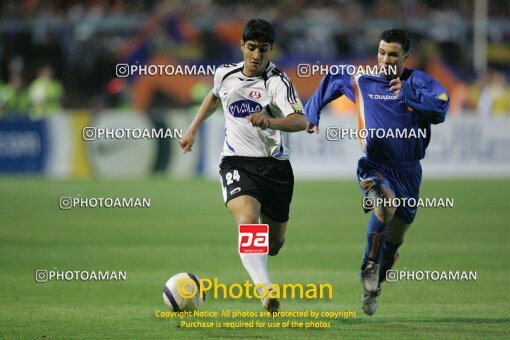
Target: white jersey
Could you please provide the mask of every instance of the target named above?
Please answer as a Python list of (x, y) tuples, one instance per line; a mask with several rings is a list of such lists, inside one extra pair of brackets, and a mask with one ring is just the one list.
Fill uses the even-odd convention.
[(246, 117), (253, 113), (262, 111), (273, 118), (283, 118), (294, 113), (303, 113), (302, 106), (292, 83), (285, 73), (276, 67), (273, 63), (269, 63), (263, 75), (258, 77), (248, 77), (242, 74), (244, 62), (235, 64), (223, 65), (217, 69), (214, 78), (213, 94), (221, 100), (226, 121), (225, 132), (225, 140), (221, 157), (229, 156), (272, 157), (283, 160), (290, 158), (289, 133), (278, 130), (270, 129), (263, 130), (258, 127), (253, 127)]

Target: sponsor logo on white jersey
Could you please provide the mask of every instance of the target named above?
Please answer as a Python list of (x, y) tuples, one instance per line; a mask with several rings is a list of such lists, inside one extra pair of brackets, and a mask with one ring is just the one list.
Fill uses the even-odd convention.
[(240, 118), (246, 117), (252, 114), (253, 113), (262, 111), (262, 105), (254, 101), (244, 99), (246, 100), (240, 100), (233, 103), (229, 105), (229, 110), (231, 114), (235, 117)]

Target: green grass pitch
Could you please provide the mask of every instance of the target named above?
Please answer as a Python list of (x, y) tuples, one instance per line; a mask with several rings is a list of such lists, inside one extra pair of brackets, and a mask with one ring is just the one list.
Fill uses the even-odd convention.
[[(35, 178), (7, 177), (0, 180), (0, 338), (282, 338), (349, 338), (368, 337), (397, 338), (510, 338), (510, 300), (507, 289), (510, 281), (510, 200), (510, 180), (424, 180), (421, 191), (421, 197), (454, 197), (456, 207), (449, 209), (421, 209), (406, 238), (396, 269), (419, 270), (477, 270), (477, 281), (412, 281), (384, 285), (376, 315), (370, 317), (362, 314), (360, 303), (361, 291), (358, 274), (368, 216), (362, 213), (360, 192), (355, 181), (296, 182), (285, 246), (278, 256), (268, 260), (273, 282), (328, 283), (333, 284), (333, 299), (311, 300), (282, 299), (282, 308), (287, 311), (302, 310), (327, 311), (356, 310), (358, 317), (331, 321), (330, 329), (192, 329), (179, 327), (179, 321), (157, 318), (154, 312), (167, 310), (162, 300), (162, 285), (172, 274), (188, 271), (205, 278), (217, 277), (223, 283), (244, 282), (248, 277), (237, 255), (237, 235), (233, 220), (223, 205), (219, 183), (202, 180), (176, 181), (160, 178), (141, 181), (61, 181)], [(58, 209), (59, 196), (151, 197), (151, 207), (144, 209), (77, 208), (66, 211)], [(127, 270), (127, 280), (123, 282), (63, 281), (36, 283), (33, 276), (36, 269), (79, 270)], [(219, 311), (226, 309), (245, 311), (261, 311), (260, 301), (245, 299), (208, 299), (202, 310)]]

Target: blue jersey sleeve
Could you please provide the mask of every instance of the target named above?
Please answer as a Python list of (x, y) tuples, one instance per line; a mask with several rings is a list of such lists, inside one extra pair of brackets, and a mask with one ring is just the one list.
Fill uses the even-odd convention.
[(314, 125), (319, 125), (320, 114), (323, 108), (332, 101), (345, 94), (353, 103), (355, 99), (351, 76), (346, 74), (330, 75), (328, 74), (323, 78), (314, 94), (308, 101), (305, 107), (308, 122)]
[(405, 81), (402, 81), (401, 93), (400, 94), (405, 104), (408, 105), (426, 118), (431, 124), (436, 124), (444, 122), (449, 105), (449, 97), (445, 88), (437, 81), (423, 72), (415, 72), (411, 78)]

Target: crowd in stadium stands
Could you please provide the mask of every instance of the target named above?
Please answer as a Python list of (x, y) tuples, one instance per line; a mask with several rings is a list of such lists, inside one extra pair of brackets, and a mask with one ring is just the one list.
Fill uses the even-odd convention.
[[(37, 1), (6, 0), (0, 3), (0, 78), (3, 82), (0, 95), (1, 115), (16, 115), (29, 110), (31, 117), (41, 117), (57, 111), (63, 103), (64, 107), (119, 106), (118, 93), (125, 99), (145, 103), (137, 93), (124, 95), (133, 82), (113, 82), (116, 63), (138, 61), (142, 63), (154, 61), (219, 64), (240, 59), (239, 43), (241, 30), (247, 19), (260, 16), (272, 22), (277, 30), (277, 48), (273, 57), (279, 65), (291, 65), (310, 60), (326, 63), (340, 63), (373, 60), (380, 31), (395, 26), (407, 28), (412, 40), (412, 67), (432, 72), (429, 67), (441, 64), (446, 66), (436, 68), (436, 75), (450, 78), (445, 81), (452, 98), (451, 113), (476, 112), (482, 115), (510, 113), (508, 74), (510, 70), (510, 2), (503, 0), (489, 1), (489, 70), (484, 74), (477, 74), (473, 68), (473, 0), (462, 0), (451, 2), (436, 0), (299, 0), (295, 1), (241, 0), (233, 2), (224, 0), (181, 0), (163, 1), (103, 0), (75, 1), (71, 0)], [(164, 86), (159, 93), (171, 98), (156, 105), (190, 106), (193, 102), (189, 92), (181, 96), (175, 93), (183, 90)], [(304, 100), (309, 96), (306, 83), (297, 85)], [(15, 72), (11, 71), (13, 62), (21, 58), (23, 67)], [(25, 79), (34, 79), (28, 86), (24, 86)], [(145, 93), (150, 84), (138, 90)], [(138, 106), (144, 110), (149, 103)], [(194, 85), (183, 82), (181, 87)], [(40, 68), (49, 64), (52, 68)]]
[(63, 87), (61, 83), (53, 78), (53, 72), (51, 67), (47, 65), (39, 69), (38, 76), (26, 88), (24, 85), (24, 80), (21, 72), (13, 71), (10, 76), (8, 84), (0, 84), (0, 117), (8, 118), (19, 117), (28, 117), (32, 119), (38, 119), (50, 116), (58, 112), (62, 109), (61, 100), (63, 96)]

